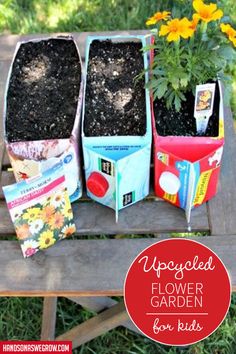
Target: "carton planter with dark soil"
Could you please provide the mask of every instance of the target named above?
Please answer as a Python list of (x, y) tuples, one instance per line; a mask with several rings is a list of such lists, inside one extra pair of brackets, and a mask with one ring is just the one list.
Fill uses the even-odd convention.
[(149, 192), (149, 178), (151, 139), (151, 123), (149, 91), (144, 88), (147, 77), (139, 81), (135, 80), (142, 70), (147, 68), (147, 54), (142, 54), (141, 49), (146, 45), (144, 36), (120, 36), (118, 37), (89, 37), (87, 42), (86, 61), (86, 82), (83, 111), (83, 145), (87, 192), (91, 198), (116, 210), (117, 216), (119, 210), (144, 198)]
[(194, 1), (188, 10), (188, 16), (183, 6), (178, 13), (178, 18), (175, 10), (158, 12), (154, 13), (146, 22), (147, 26), (153, 27), (150, 35), (150, 45), (145, 47), (144, 51), (150, 52), (150, 79), (147, 86), (152, 90), (154, 102), (152, 108), (153, 140), (154, 140), (155, 192), (158, 196), (185, 210), (188, 223), (190, 222), (191, 209), (207, 201), (216, 194), (224, 143), (224, 119), (223, 98), (221, 82), (228, 83), (228, 67), (234, 63), (235, 57), (234, 29), (229, 23), (225, 23), (224, 11), (215, 4), (206, 4), (202, 1)]
[(82, 82), (81, 59), (76, 45), (72, 37), (58, 37), (54, 38), (40, 39), (18, 43), (9, 73), (6, 95), (4, 115), (5, 129), (5, 140), (11, 164), (17, 181), (38, 175), (58, 162), (63, 160), (67, 186), (71, 201), (78, 199), (81, 195), (81, 175), (79, 159), (79, 124), (83, 91)]
[(207, 128), (204, 134), (199, 134), (197, 130), (196, 120), (194, 116), (195, 98), (192, 93), (187, 94), (187, 100), (178, 113), (174, 109), (167, 109), (165, 102), (162, 100), (152, 100), (152, 117), (154, 149), (154, 187), (156, 195), (175, 205), (184, 209), (188, 223), (190, 222), (191, 209), (202, 204), (212, 198), (217, 192), (217, 188), (223, 151), (224, 139), (224, 114), (222, 88), (221, 84), (218, 80), (216, 84), (215, 96), (214, 99), (213, 112), (209, 120)]

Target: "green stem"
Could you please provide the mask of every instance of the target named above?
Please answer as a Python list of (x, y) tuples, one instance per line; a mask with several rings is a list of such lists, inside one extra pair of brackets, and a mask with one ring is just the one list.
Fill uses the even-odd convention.
[(190, 46), (193, 47), (194, 43), (195, 35), (193, 34), (190, 38)]
[(174, 42), (174, 44), (176, 52), (176, 58), (179, 65), (180, 63), (180, 57), (179, 52), (180, 38), (179, 40)]
[(207, 40), (207, 24), (208, 26), (207, 22), (202, 21), (201, 24), (200, 28), (200, 32), (202, 37), (202, 40), (205, 41)]

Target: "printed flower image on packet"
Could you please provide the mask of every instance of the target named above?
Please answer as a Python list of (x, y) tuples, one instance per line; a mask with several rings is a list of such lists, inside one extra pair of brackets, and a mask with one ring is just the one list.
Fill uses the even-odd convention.
[(45, 249), (53, 245), (59, 240), (63, 239), (72, 235), (76, 230), (73, 219), (73, 215), (68, 193), (65, 187), (65, 178), (63, 169), (63, 165), (59, 163), (43, 173), (42, 175), (8, 186), (2, 187), (4, 192), (11, 218), (15, 227), (17, 236), (20, 242), (24, 257), (30, 257), (39, 250)]

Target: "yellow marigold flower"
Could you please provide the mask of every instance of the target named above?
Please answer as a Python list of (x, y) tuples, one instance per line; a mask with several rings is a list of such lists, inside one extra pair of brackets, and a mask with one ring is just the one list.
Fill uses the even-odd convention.
[(42, 249), (46, 248), (54, 244), (56, 240), (53, 236), (53, 232), (49, 230), (45, 231), (44, 231), (39, 238), (39, 248)]
[(226, 34), (228, 36), (231, 41), (233, 41), (236, 36), (236, 30), (228, 24), (223, 24), (223, 22), (220, 26), (222, 32)]
[(176, 41), (180, 40), (180, 37), (186, 39), (192, 36), (194, 32), (194, 31), (191, 27), (192, 24), (186, 17), (182, 19), (181, 20), (176, 18), (167, 22), (167, 25), (162, 25), (160, 29), (159, 36), (164, 36), (168, 35), (167, 37), (167, 41), (171, 42), (172, 41)]
[(195, 10), (197, 13), (192, 16), (194, 17), (192, 18), (201, 20), (207, 23), (218, 20), (218, 19), (222, 18), (223, 14), (223, 11), (219, 9), (217, 9), (217, 5), (213, 3), (208, 4), (210, 5), (203, 4), (205, 3), (201, 0), (194, 0), (193, 2), (193, 6)]
[(39, 213), (40, 215), (41, 209), (39, 208), (28, 208), (26, 212), (24, 213), (22, 217), (30, 222), (31, 222), (39, 218)]
[(199, 18), (193, 18), (191, 22), (190, 28), (195, 32), (197, 28), (198, 22), (199, 24)]
[(164, 12), (158, 12), (156, 13), (146, 21), (146, 25), (148, 26), (153, 25), (162, 20), (167, 20), (170, 16), (170, 12), (166, 11), (162, 11)]

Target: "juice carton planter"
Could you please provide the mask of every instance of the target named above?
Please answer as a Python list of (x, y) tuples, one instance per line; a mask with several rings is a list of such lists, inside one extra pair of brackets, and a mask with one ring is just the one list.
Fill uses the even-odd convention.
[[(144, 198), (149, 192), (151, 139), (152, 138), (151, 127), (150, 98), (148, 89), (146, 92), (146, 134), (142, 136), (115, 136), (87, 137), (83, 130), (82, 135), (87, 192), (88, 196), (96, 201), (113, 209), (116, 211), (116, 220), (118, 217), (118, 211)], [(86, 52), (86, 71), (88, 66), (90, 44), (94, 40), (131, 41), (141, 41), (142, 45), (146, 45), (144, 36), (128, 36), (122, 37), (118, 36), (106, 37), (88, 37)], [(146, 54), (144, 54), (144, 68), (147, 68), (148, 63)], [(83, 117), (84, 115), (86, 102), (84, 102), (83, 109)], [(147, 82), (147, 73), (145, 79)]]
[(220, 81), (215, 89), (219, 89), (219, 132), (217, 137), (211, 137), (159, 136), (156, 130), (155, 119), (153, 109), (152, 112), (153, 136), (154, 140), (154, 180), (155, 194), (160, 197), (173, 204), (184, 209), (186, 213), (187, 221), (190, 222), (190, 213), (192, 208), (198, 206), (212, 198), (216, 194), (224, 142), (224, 116), (222, 92)]
[[(69, 138), (63, 139), (40, 140), (34, 141), (8, 142), (5, 129), (5, 141), (7, 150), (16, 180), (18, 181), (32, 177), (40, 174), (57, 163), (61, 161), (63, 162), (66, 181), (66, 185), (71, 201), (78, 199), (82, 193), (82, 184), (80, 164), (79, 139), (80, 117), (82, 105), (83, 83), (81, 78), (77, 109), (73, 129)], [(5, 97), (4, 118), (4, 122), (6, 121), (7, 99), (9, 83), (15, 59), (20, 47), (28, 42), (18, 42), (8, 76)], [(74, 40), (70, 37), (57, 37), (54, 39), (73, 41), (77, 50), (81, 67), (81, 61), (79, 52)], [(39, 39), (28, 41), (31, 42), (37, 42), (54, 38), (47, 38), (45, 39)]]

